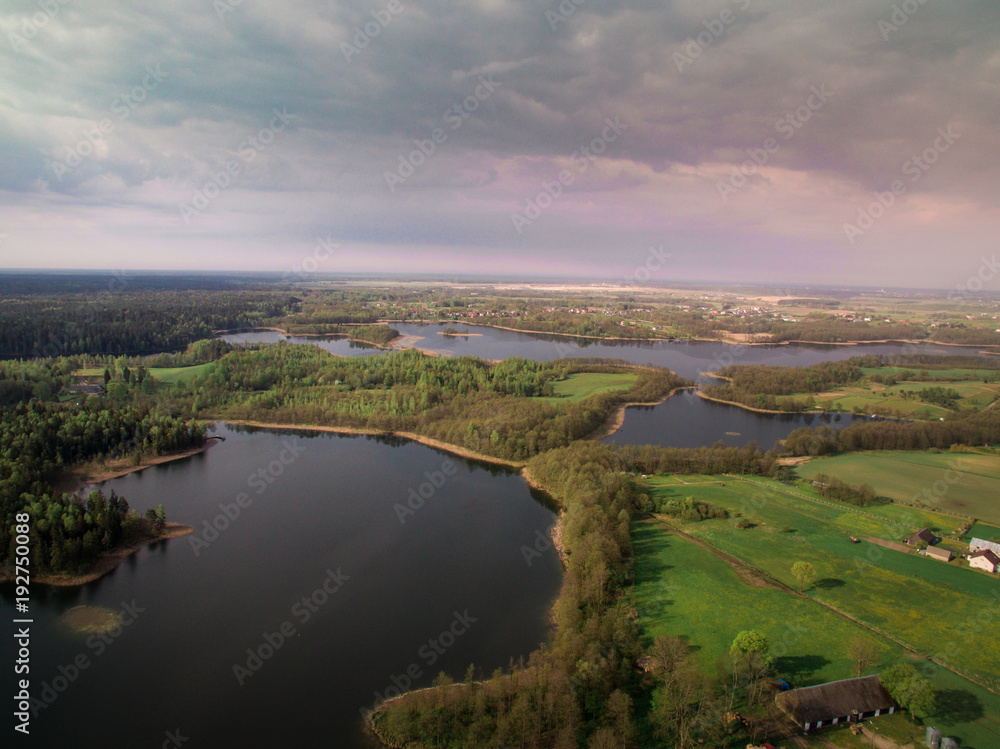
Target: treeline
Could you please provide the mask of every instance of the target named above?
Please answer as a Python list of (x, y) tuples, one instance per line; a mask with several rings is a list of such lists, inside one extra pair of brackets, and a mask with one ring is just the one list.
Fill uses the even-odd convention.
[(891, 501), (886, 498), (878, 496), (869, 484), (863, 484), (859, 486), (853, 486), (834, 477), (821, 473), (815, 476), (813, 484), (821, 497), (862, 507), (866, 507), (876, 504), (883, 504)]
[(625, 746), (636, 734), (631, 696), (637, 684), (636, 663), (643, 652), (636, 624), (629, 614), (631, 602), (622, 594), (631, 577), (630, 510), (636, 492), (630, 479), (614, 470), (614, 452), (605, 446), (589, 443), (542, 455), (528, 467), (545, 485), (562, 487), (555, 497), (565, 510), (563, 543), (567, 559), (562, 588), (555, 609), (557, 627), (553, 641), (507, 672), (498, 671), (485, 681), (447, 687), (448, 679), (438, 679), (439, 689), (406, 695), (375, 714), (373, 721), (379, 733), (395, 747), (414, 742), (425, 747), (578, 747), (586, 737), (600, 735), (604, 747)]
[(828, 426), (806, 427), (794, 430), (779, 446), (783, 453), (790, 456), (821, 455), (839, 452), (870, 450), (923, 450), (932, 448), (947, 449), (955, 445), (987, 445), (1000, 442), (1000, 413), (990, 410), (948, 418), (941, 421), (928, 421), (908, 422), (888, 420), (858, 422), (839, 430)]
[(805, 367), (795, 367), (760, 365), (733, 365), (718, 370), (717, 375), (729, 381), (722, 384), (704, 386), (702, 391), (706, 397), (738, 403), (749, 407), (769, 410), (795, 412), (809, 409), (815, 405), (814, 398), (796, 399), (782, 396), (801, 393), (819, 393), (846, 384), (859, 382), (863, 373), (853, 360), (827, 362)]
[(962, 327), (952, 327), (948, 328), (938, 328), (933, 331), (930, 340), (937, 342), (964, 345), (983, 345), (996, 346), (1000, 345), (1000, 334), (991, 328), (975, 329), (970, 329)]
[(385, 346), (395, 339), (400, 335), (398, 330), (386, 325), (366, 325), (351, 328), (348, 335), (351, 340), (373, 343), (380, 346)]
[(813, 341), (821, 342), (842, 343), (854, 341), (904, 340), (921, 340), (927, 338), (927, 331), (923, 326), (849, 321), (823, 315), (793, 323), (776, 322), (765, 326), (775, 342)]
[(211, 337), (213, 330), (259, 326), (269, 319), (281, 316), (292, 307), (290, 295), (251, 291), (137, 291), (126, 290), (96, 294), (35, 294), (8, 296), (0, 307), (0, 358), (25, 358), (64, 356), (80, 354), (143, 355), (179, 350), (194, 341)]
[[(745, 745), (754, 733), (731, 717), (734, 708), (757, 710), (771, 699), (767, 686), (774, 674), (766, 640), (758, 632), (739, 633), (732, 649), (718, 664), (719, 680), (707, 679), (690, 648), (680, 638), (659, 636), (645, 649), (634, 616), (631, 527), (634, 512), (644, 502), (629, 473), (656, 464), (676, 463), (675, 452), (653, 447), (637, 452), (593, 442), (580, 442), (533, 457), (527, 468), (535, 481), (549, 489), (564, 510), (562, 542), (565, 559), (564, 582), (554, 609), (556, 628), (553, 640), (517, 664), (478, 682), (472, 666), (459, 685), (443, 673), (435, 680), (433, 689), (410, 693), (384, 705), (371, 716), (377, 732), (390, 746), (416, 745), (429, 748), (508, 747), (567, 749), (626, 749), (654, 744), (673, 747)], [(688, 466), (735, 463), (730, 448), (705, 448), (720, 454), (714, 459), (689, 461)], [(740, 450), (746, 460), (763, 458), (758, 448)], [(658, 450), (671, 455), (653, 457)]]
[(121, 541), (128, 509), (124, 499), (104, 505), (99, 498), (89, 497), (86, 504), (72, 494), (56, 492), (51, 482), (67, 467), (92, 460), (175, 452), (204, 443), (204, 428), (186, 424), (183, 420), (140, 404), (112, 407), (101, 399), (89, 398), (83, 407), (65, 407), (35, 401), (6, 407), (0, 413), (0, 566), (5, 568), (14, 548), (14, 515), (27, 510), (31, 516), (31, 544), (34, 568), (40, 572), (74, 572), (86, 566), (101, 552)]
[(682, 498), (657, 497), (650, 498), (648, 505), (648, 512), (676, 517), (686, 522), (698, 522), (708, 519), (725, 519), (729, 517), (728, 511), (724, 508), (719, 507), (707, 502), (697, 500), (690, 496)]
[[(667, 370), (582, 364), (570, 359), (541, 363), (514, 357), (492, 365), (472, 357), (432, 357), (412, 349), (375, 357), (337, 358), (315, 347), (281, 343), (256, 349), (240, 349), (227, 354), (196, 377), (174, 384), (169, 395), (189, 405), (192, 413), (212, 417), (329, 426), (343, 426), (415, 432), (491, 456), (518, 461), (587, 436), (602, 426), (616, 408), (626, 401), (655, 401), (687, 382)], [(578, 371), (635, 371), (638, 377), (632, 389), (596, 395), (581, 401), (539, 400), (536, 396), (553, 396), (556, 381)]]

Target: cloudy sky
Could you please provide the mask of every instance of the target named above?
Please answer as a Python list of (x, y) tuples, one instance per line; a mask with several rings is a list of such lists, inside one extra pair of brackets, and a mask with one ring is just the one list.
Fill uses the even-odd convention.
[(0, 267), (43, 268), (309, 270), (320, 272), (468, 272), (673, 280), (815, 282), (952, 288), (978, 273), (998, 290), (1000, 275), (992, 264), (1000, 230), (1000, 5), (994, 0), (465, 0), (170, 0), (3, 0), (0, 9)]

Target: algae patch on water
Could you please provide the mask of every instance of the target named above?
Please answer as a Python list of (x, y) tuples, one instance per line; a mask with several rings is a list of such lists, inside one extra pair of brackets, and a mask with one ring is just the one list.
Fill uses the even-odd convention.
[(100, 606), (77, 606), (62, 614), (62, 623), (74, 632), (88, 634), (98, 634), (111, 631), (121, 626), (121, 620), (119, 612)]

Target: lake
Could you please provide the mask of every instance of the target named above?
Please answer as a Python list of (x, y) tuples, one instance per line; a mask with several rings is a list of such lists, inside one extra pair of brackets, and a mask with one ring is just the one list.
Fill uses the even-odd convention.
[[(441, 670), (460, 680), (471, 662), (485, 674), (534, 649), (549, 636), (547, 616), (561, 582), (561, 564), (552, 549), (527, 563), (523, 549), (546, 537), (556, 517), (516, 472), (451, 456), (413, 442), (304, 432), (246, 431), (219, 426), (226, 440), (200, 455), (131, 474), (102, 485), (120, 492), (139, 513), (163, 502), (170, 521), (194, 526), (197, 533), (139, 551), (106, 577), (75, 590), (32, 585), (32, 693), (56, 698), (32, 722), (31, 746), (161, 747), (169, 730), (190, 738), (189, 746), (365, 747), (360, 711), (398, 686), (426, 687)], [(124, 604), (130, 623), (107, 641), (66, 631), (59, 615), (76, 605), (92, 604), (120, 610)], [(3, 618), (14, 619), (11, 585), (1, 588)], [(14, 695), (12, 668), (4, 668), (0, 682), (6, 695)], [(64, 688), (45, 694), (42, 682)], [(223, 529), (206, 532), (206, 521)]]
[[(804, 366), (866, 354), (979, 354), (980, 348), (930, 344), (884, 343), (841, 346), (826, 344), (796, 344), (765, 346), (743, 346), (707, 341), (601, 341), (526, 333), (453, 322), (442, 324), (391, 323), (403, 335), (419, 337), (414, 346), (445, 355), (468, 355), (486, 359), (500, 359), (514, 356), (544, 361), (567, 357), (619, 358), (632, 363), (666, 367), (677, 373), (703, 383), (711, 380), (700, 373), (712, 372), (731, 364), (765, 364), (787, 366)], [(628, 408), (622, 429), (603, 441), (621, 444), (655, 444), (672, 447), (696, 447), (721, 441), (739, 447), (754, 439), (765, 451), (799, 427), (825, 424), (836, 427), (848, 426), (856, 418), (850, 414), (763, 414), (704, 400), (688, 390), (657, 406)], [(273, 343), (286, 338), (283, 334), (260, 330), (245, 342)], [(315, 343), (334, 353), (340, 353), (312, 338), (293, 337), (290, 342)], [(449, 326), (474, 335), (444, 336), (439, 331)], [(380, 349), (366, 349), (346, 355), (381, 353)], [(342, 340), (332, 345), (349, 343)]]

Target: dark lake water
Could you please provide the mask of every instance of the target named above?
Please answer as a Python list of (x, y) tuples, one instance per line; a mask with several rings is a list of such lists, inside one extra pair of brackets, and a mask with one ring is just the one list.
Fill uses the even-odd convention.
[(785, 438), (797, 428), (825, 425), (841, 428), (850, 425), (856, 418), (851, 414), (825, 413), (799, 414), (769, 414), (753, 412), (733, 406), (707, 402), (689, 390), (680, 392), (657, 406), (627, 408), (624, 427), (602, 441), (624, 445), (656, 444), (671, 447), (690, 448), (713, 444), (720, 440), (728, 445), (741, 446), (755, 440), (764, 450), (772, 448), (777, 440)]
[(290, 336), (274, 331), (244, 331), (222, 335), (218, 337), (232, 344), (268, 344), (283, 341), (300, 344), (314, 344), (323, 349), (340, 356), (361, 356), (382, 353), (383, 349), (360, 342), (350, 341), (344, 336)]
[[(142, 550), (101, 580), (73, 590), (32, 586), (32, 691), (44, 696), (43, 683), (63, 687), (33, 721), (30, 747), (161, 747), (178, 728), (188, 747), (366, 747), (359, 710), (397, 685), (426, 687), (441, 670), (460, 680), (470, 662), (486, 673), (532, 651), (548, 637), (547, 615), (562, 579), (558, 557), (551, 549), (527, 565), (522, 548), (550, 530), (555, 516), (516, 473), (463, 460), (415, 443), (310, 433), (239, 432), (220, 427), (227, 440), (196, 457), (141, 471), (103, 485), (124, 495), (140, 513), (163, 502), (172, 521), (194, 526), (209, 545), (194, 549), (189, 535)], [(95, 604), (118, 610), (135, 604), (134, 621), (108, 642), (66, 631), (58, 616), (78, 604)], [(1, 587), (0, 611), (8, 622), (15, 618), (10, 585)], [(427, 496), (414, 514), (398, 515), (412, 489)], [(8, 700), (15, 692), (9, 662), (0, 680)], [(233, 665), (260, 667), (239, 684)], [(206, 519), (226, 529), (203, 536)], [(248, 664), (248, 648), (270, 658)], [(88, 664), (69, 680), (78, 657)], [(232, 519), (217, 520), (226, 504)]]
[[(893, 354), (978, 355), (981, 348), (929, 344), (884, 343), (843, 346), (824, 344), (797, 344), (766, 346), (743, 346), (706, 341), (600, 341), (518, 332), (453, 322), (437, 324), (391, 323), (403, 335), (419, 337), (414, 346), (446, 355), (468, 355), (486, 359), (501, 359), (515, 356), (542, 361), (568, 357), (620, 358), (631, 363), (665, 367), (703, 384), (711, 379), (702, 375), (732, 364), (765, 364), (787, 366), (804, 366), (866, 354)], [(604, 441), (622, 444), (655, 444), (677, 447), (696, 447), (721, 441), (738, 447), (754, 439), (765, 450), (797, 428), (824, 424), (842, 428), (854, 422), (851, 414), (770, 415), (757, 413), (706, 401), (689, 392), (675, 396), (655, 407), (628, 408), (623, 428)], [(346, 340), (322, 342), (309, 338), (291, 337), (293, 343), (315, 343), (334, 353), (349, 355), (384, 353), (378, 349), (348, 349)], [(267, 331), (243, 335), (243, 342), (273, 343), (286, 338), (281, 334)], [(440, 331), (449, 326), (471, 335), (443, 336)]]

